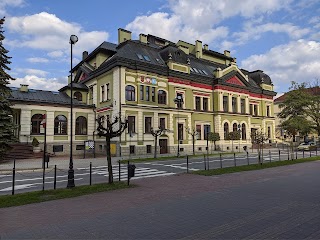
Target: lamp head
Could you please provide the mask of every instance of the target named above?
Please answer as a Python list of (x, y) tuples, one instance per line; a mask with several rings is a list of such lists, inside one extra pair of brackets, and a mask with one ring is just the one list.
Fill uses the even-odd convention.
[(71, 35), (70, 38), (70, 44), (74, 44), (78, 41), (78, 37), (75, 35)]

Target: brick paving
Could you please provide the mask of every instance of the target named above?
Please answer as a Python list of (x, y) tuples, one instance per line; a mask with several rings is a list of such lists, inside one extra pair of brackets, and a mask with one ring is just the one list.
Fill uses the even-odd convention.
[(0, 209), (0, 239), (37, 239), (41, 238), (64, 239), (164, 239), (264, 239), (276, 238), (281, 239), (320, 239), (320, 189), (320, 161), (255, 171), (245, 172), (209, 177), (185, 174), (149, 179), (135, 180), (136, 188), (118, 190), (111, 192), (100, 193), (69, 199), (65, 199), (4, 209)]

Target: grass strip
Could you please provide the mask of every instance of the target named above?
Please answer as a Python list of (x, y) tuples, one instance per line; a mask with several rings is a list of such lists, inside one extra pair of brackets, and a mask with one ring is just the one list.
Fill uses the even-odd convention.
[(195, 174), (207, 176), (218, 175), (232, 173), (246, 171), (259, 170), (267, 168), (290, 165), (299, 163), (303, 163), (307, 162), (320, 160), (320, 156), (314, 156), (316, 157), (311, 157), (302, 159), (292, 160), (286, 160), (274, 162), (265, 162), (261, 165), (262, 164), (257, 164), (245, 165), (233, 167), (220, 168), (216, 169), (204, 170), (194, 171), (191, 173)]
[[(180, 159), (186, 159), (187, 155), (183, 155), (185, 156), (168, 156), (153, 158), (154, 157), (146, 158), (138, 158), (130, 159), (120, 160), (118, 161), (122, 164), (126, 164), (129, 160), (131, 162), (129, 163), (147, 162), (158, 161), (162, 161)], [(205, 154), (198, 154), (196, 155), (188, 155), (189, 159), (192, 158), (199, 158), (205, 156), (203, 155), (208, 156)], [(221, 153), (222, 156), (223, 155), (232, 155), (235, 153), (231, 152), (223, 152), (225, 153)], [(213, 154), (208, 154), (209, 158), (211, 156), (219, 156), (221, 154), (220, 153), (215, 153)], [(235, 154), (241, 154), (237, 152), (236, 152)]]
[(68, 189), (61, 189), (40, 191), (30, 192), (13, 195), (8, 195), (0, 196), (0, 208), (24, 205), (28, 204), (54, 200), (68, 198), (76, 197), (89, 194), (114, 190), (132, 187), (135, 185), (128, 186), (126, 182), (114, 182), (113, 184), (103, 183), (99, 184), (95, 184), (91, 186), (78, 186), (74, 188)]

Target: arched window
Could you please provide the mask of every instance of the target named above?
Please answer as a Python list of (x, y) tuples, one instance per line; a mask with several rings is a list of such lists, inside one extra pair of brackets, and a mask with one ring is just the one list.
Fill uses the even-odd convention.
[(125, 89), (126, 93), (125, 92), (126, 100), (129, 101), (135, 101), (135, 87), (131, 85), (127, 85)]
[(246, 126), (243, 122), (242, 126), (241, 131), (242, 129), (242, 140), (246, 140)]
[(77, 99), (78, 101), (82, 101), (82, 93), (77, 91), (77, 92), (74, 93), (74, 99)]
[(67, 118), (63, 115), (59, 115), (55, 118), (54, 123), (54, 134), (57, 135), (66, 135), (67, 133)]
[(87, 133), (87, 119), (85, 117), (81, 116), (79, 116), (76, 120), (75, 130), (75, 134), (78, 135), (86, 135)]
[(237, 124), (235, 122), (233, 125), (233, 132), (237, 132), (238, 128), (237, 130)]
[(44, 134), (40, 132), (41, 130), (41, 123), (43, 119), (43, 115), (41, 114), (36, 114), (32, 116), (31, 121), (31, 134)]
[(167, 101), (167, 95), (165, 91), (163, 90), (159, 90), (158, 93), (158, 103), (161, 104), (167, 104), (166, 101), (167, 103), (166, 99)]
[(226, 121), (226, 123), (224, 123), (224, 139), (227, 140), (228, 140), (229, 130), (229, 125)]

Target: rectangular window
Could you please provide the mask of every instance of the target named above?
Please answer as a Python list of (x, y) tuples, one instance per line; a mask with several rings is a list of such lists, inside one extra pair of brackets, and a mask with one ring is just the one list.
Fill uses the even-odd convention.
[(105, 92), (104, 85), (102, 85), (101, 88), (101, 102), (105, 101)]
[(152, 100), (151, 98), (152, 102), (155, 102), (155, 87), (152, 87), (151, 92), (151, 94), (152, 98), (151, 96)]
[(146, 148), (147, 146), (147, 153), (151, 153), (151, 145), (147, 145)]
[(160, 129), (166, 129), (166, 125), (165, 122), (166, 124), (165, 120), (167, 119), (163, 118), (160, 118), (159, 125)]
[(110, 85), (108, 82), (106, 85), (106, 100), (110, 100)]
[(130, 154), (134, 154), (135, 152), (135, 146), (134, 145), (130, 145)]
[(208, 98), (203, 98), (203, 111), (208, 111)]
[(241, 99), (241, 113), (244, 114), (245, 114), (245, 99)]
[(223, 110), (224, 112), (228, 112), (228, 96), (223, 96)]
[(89, 99), (92, 100), (93, 98), (93, 87), (91, 87), (93, 86), (89, 87)]
[(198, 111), (202, 110), (201, 109), (201, 98), (199, 97), (195, 97), (195, 109)]
[(148, 86), (146, 86), (146, 96), (145, 100), (148, 101), (150, 101), (150, 87)]
[(253, 115), (253, 104), (250, 104), (250, 115)]
[(205, 124), (204, 127), (204, 140), (207, 140), (208, 139), (208, 135), (211, 130), (211, 126), (207, 124)]
[(235, 112), (233, 113), (237, 112), (237, 101), (236, 97), (232, 97), (232, 112)]
[(201, 140), (201, 125), (196, 125), (197, 138), (195, 139)]
[(258, 106), (256, 105), (254, 105), (254, 115), (257, 116), (258, 116)]
[(183, 124), (178, 123), (178, 140), (183, 140)]
[(151, 133), (151, 129), (152, 125), (151, 126), (152, 117), (145, 117), (145, 133)]
[(128, 116), (128, 133), (135, 133), (135, 116)]
[(183, 100), (184, 102), (183, 94), (181, 93), (177, 93), (177, 97), (176, 98), (181, 100), (177, 101), (177, 102), (176, 105), (177, 103), (177, 108), (178, 108), (182, 109), (183, 107)]
[(144, 86), (142, 85), (140, 85), (140, 100), (144, 100)]
[(267, 106), (266, 113), (266, 114), (269, 118), (270, 114), (270, 106)]

